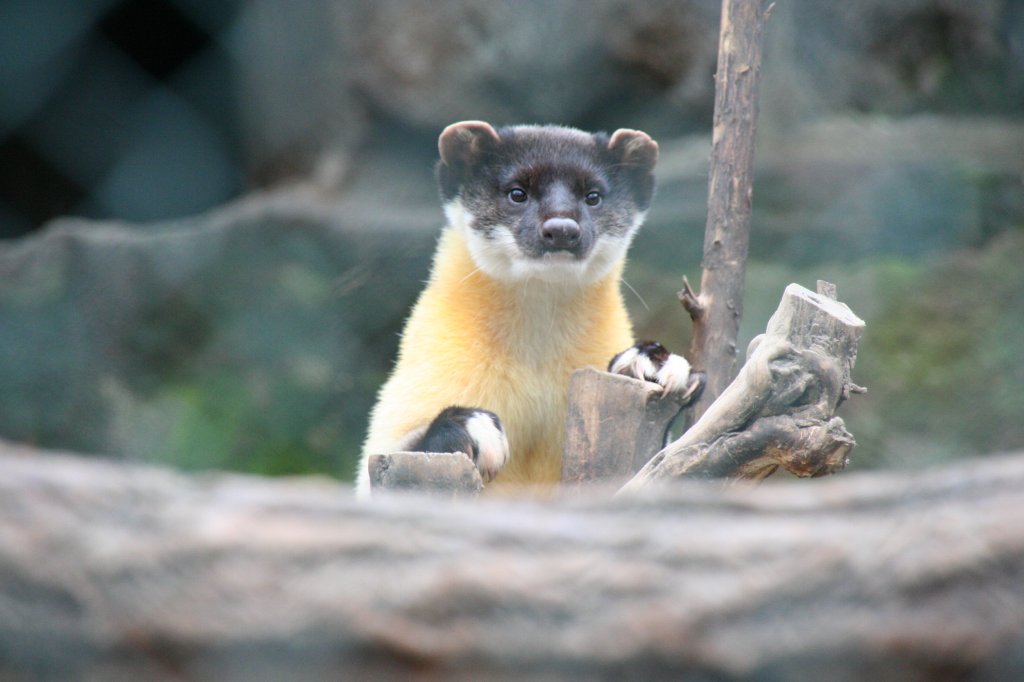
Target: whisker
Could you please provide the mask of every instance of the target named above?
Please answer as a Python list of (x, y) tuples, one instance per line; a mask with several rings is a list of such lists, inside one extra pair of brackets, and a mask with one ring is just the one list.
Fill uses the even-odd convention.
[(482, 269), (478, 266), (471, 271), (458, 282), (461, 284), (463, 283)]
[(631, 285), (623, 278), (621, 281), (637, 298), (643, 307), (650, 313), (650, 309), (643, 298), (632, 285)]

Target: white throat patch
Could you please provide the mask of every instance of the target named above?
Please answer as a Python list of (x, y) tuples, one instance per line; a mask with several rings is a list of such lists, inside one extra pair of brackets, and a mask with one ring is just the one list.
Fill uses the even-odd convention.
[(502, 226), (494, 229), (488, 237), (473, 228), (473, 217), (458, 198), (444, 205), (444, 211), (449, 225), (460, 232), (477, 267), (492, 279), (509, 282), (537, 281), (566, 285), (587, 286), (603, 279), (625, 255), (633, 237), (645, 218), (645, 213), (639, 213), (629, 234), (623, 236), (597, 235), (593, 248), (585, 260), (578, 260), (566, 254), (546, 254), (540, 258), (526, 256), (520, 250), (510, 229)]

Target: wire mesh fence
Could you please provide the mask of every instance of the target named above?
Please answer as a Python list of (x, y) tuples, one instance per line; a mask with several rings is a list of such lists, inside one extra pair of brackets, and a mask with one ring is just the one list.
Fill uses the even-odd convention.
[(0, 125), (0, 238), (26, 234), (54, 216), (70, 213), (92, 217), (149, 220), (187, 214), (219, 203), (238, 193), (244, 183), (239, 146), (232, 48), (233, 31), (243, 3), (238, 0), (75, 0), (12, 0), (0, 4)]

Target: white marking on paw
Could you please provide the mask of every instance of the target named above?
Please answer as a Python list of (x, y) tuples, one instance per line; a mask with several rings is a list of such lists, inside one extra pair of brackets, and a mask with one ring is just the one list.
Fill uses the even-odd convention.
[(490, 481), (497, 475), (507, 461), (509, 454), (509, 449), (507, 439), (503, 430), (497, 427), (489, 415), (479, 412), (467, 420), (465, 426), (466, 430), (477, 445), (478, 451), (477, 467), (485, 481)]
[(654, 380), (663, 386), (663, 393), (671, 393), (687, 390), (691, 369), (690, 363), (684, 357), (672, 353), (657, 372)]
[(637, 354), (638, 350), (634, 347), (626, 350), (620, 353), (614, 358), (609, 370), (610, 372), (620, 374), (626, 373), (627, 369), (630, 365)]
[(619, 355), (610, 368), (611, 372), (625, 375), (633, 378), (650, 381), (656, 381), (657, 368), (648, 355), (639, 351), (635, 346), (624, 351)]

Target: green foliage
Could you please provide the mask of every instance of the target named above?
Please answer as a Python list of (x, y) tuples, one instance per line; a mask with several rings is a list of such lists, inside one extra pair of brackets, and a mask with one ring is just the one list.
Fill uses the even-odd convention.
[(129, 396), (115, 402), (121, 444), (128, 452), (139, 452), (147, 459), (190, 470), (216, 468), (271, 475), (320, 473), (335, 476), (344, 475), (349, 464), (339, 453), (357, 451), (360, 433), (345, 433), (339, 409), (339, 396), (318, 386), (309, 386), (293, 374), (257, 371), (246, 374), (224, 372), (192, 381), (166, 384), (149, 397)]
[(1024, 273), (1019, 266), (1024, 258), (1024, 231), (1014, 231), (1000, 236), (979, 253), (960, 252), (942, 261), (908, 281), (889, 276), (882, 314), (870, 323), (861, 352), (862, 366), (870, 381), (881, 425), (877, 445), (889, 464), (914, 463), (921, 457), (944, 458), (967, 453), (991, 452), (1024, 445), (1024, 357), (1020, 353), (1024, 323)]
[[(850, 265), (823, 265), (810, 272), (753, 266), (748, 276), (754, 302), (769, 297), (763, 291), (780, 292), (789, 280), (812, 286), (818, 277), (837, 282), (842, 300), (867, 322), (853, 379), (868, 388), (868, 394), (851, 398), (839, 411), (858, 442), (850, 467), (917, 467), (944, 460), (1024, 446), (1024, 358), (1020, 352), (1024, 336), (1024, 273), (1018, 265), (1024, 261), (1024, 230), (1005, 232), (978, 250), (965, 249), (932, 261), (870, 260)], [(744, 330), (759, 331), (777, 302), (776, 298), (747, 308)]]

